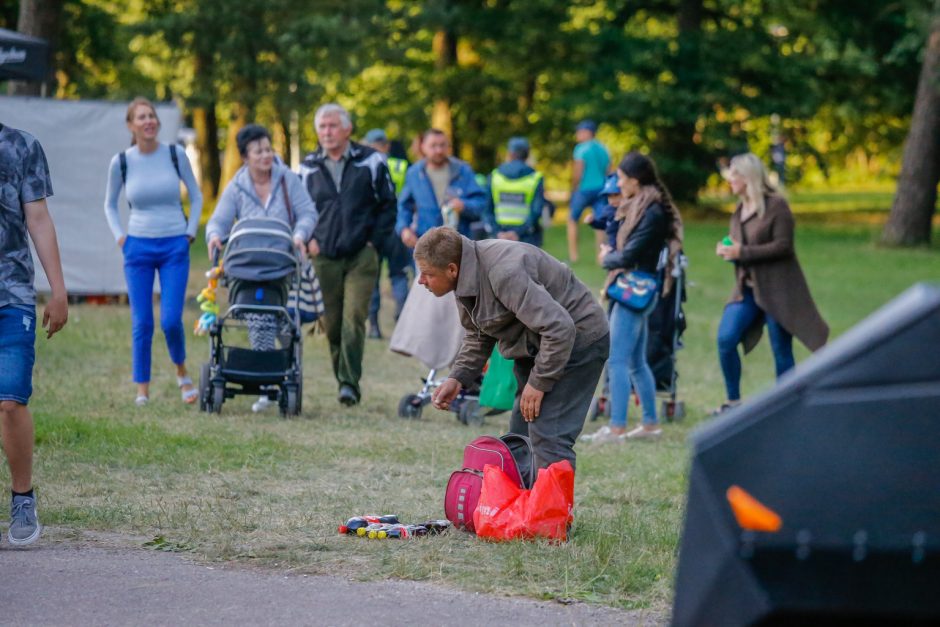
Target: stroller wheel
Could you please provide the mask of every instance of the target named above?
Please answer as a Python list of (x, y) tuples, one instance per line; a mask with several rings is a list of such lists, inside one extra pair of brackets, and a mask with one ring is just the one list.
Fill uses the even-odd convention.
[(459, 420), (464, 424), (471, 426), (480, 426), (484, 424), (485, 416), (487, 412), (486, 408), (481, 408), (478, 401), (467, 398), (461, 406), (458, 415)]
[(285, 417), (291, 417), (299, 415), (300, 411), (299, 389), (296, 383), (287, 383), (282, 389), (282, 394), (284, 394), (284, 401), (281, 407), (282, 409), (281, 414)]
[(599, 418), (600, 412), (600, 399), (597, 397), (593, 397), (588, 411), (588, 419), (593, 422)]
[(423, 408), (423, 404), (421, 398), (415, 394), (408, 394), (401, 398), (398, 407), (398, 415), (400, 418), (411, 419), (420, 419)]
[(199, 395), (199, 409), (204, 412), (209, 412), (211, 408), (210, 404), (211, 401), (209, 392), (211, 387), (210, 378), (210, 365), (208, 362), (201, 365), (198, 387)]
[(685, 416), (685, 410), (684, 401), (664, 400), (662, 403), (660, 410), (660, 414), (668, 422), (677, 422), (682, 420)]
[(212, 383), (212, 404), (208, 411), (220, 414), (225, 397), (225, 386), (224, 382), (217, 382)]

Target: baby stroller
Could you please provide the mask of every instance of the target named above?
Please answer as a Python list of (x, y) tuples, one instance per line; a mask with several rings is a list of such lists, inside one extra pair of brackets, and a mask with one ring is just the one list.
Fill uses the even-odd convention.
[[(685, 282), (688, 261), (685, 255), (680, 252), (672, 272), (675, 282), (669, 295), (660, 298), (648, 319), (648, 335), (647, 360), (654, 377), (657, 394), (662, 400), (659, 410), (659, 415), (669, 422), (682, 419), (685, 415), (684, 401), (677, 400), (678, 372), (676, 368), (676, 354), (682, 347), (681, 337), (686, 327), (686, 322), (683, 305), (686, 299)], [(601, 395), (594, 398), (590, 407), (588, 415), (592, 421), (602, 416), (609, 418), (610, 414), (609, 393), (609, 381), (605, 367), (603, 390)]]
[[(290, 226), (281, 220), (270, 218), (252, 218), (238, 221), (226, 243), (223, 259), (223, 284), (229, 288), (229, 308), (210, 326), (210, 360), (202, 365), (200, 373), (200, 407), (203, 411), (220, 413), (224, 400), (238, 395), (265, 395), (272, 401), (276, 400), (282, 416), (295, 416), (301, 412), (302, 384), (302, 342), (299, 311), (287, 309), (288, 290), (294, 291), (299, 288), (301, 261), (295, 251)], [(251, 348), (226, 345), (224, 335), (238, 329), (246, 330)]]
[[(439, 299), (416, 281), (410, 291), (390, 341), (390, 351), (417, 359), (429, 369), (429, 374), (421, 379), (423, 385), (418, 392), (404, 395), (398, 404), (398, 415), (402, 418), (420, 419), (424, 406), (429, 405), (433, 391), (446, 379), (439, 376), (439, 372), (451, 366), (462, 343), (464, 330), (460, 323), (454, 294), (450, 293)], [(479, 385), (470, 390), (462, 390), (449, 408), (462, 423), (479, 423)]]

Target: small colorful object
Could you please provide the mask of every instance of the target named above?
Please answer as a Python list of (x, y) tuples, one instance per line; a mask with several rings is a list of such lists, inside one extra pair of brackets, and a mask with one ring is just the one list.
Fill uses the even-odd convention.
[(207, 287), (203, 289), (197, 297), (197, 302), (200, 303), (200, 308), (203, 313), (196, 323), (194, 329), (194, 335), (201, 336), (207, 334), (212, 326), (218, 318), (220, 309), (217, 300), (217, 292), (219, 280), (222, 274), (222, 266), (212, 267), (206, 274), (208, 281)]

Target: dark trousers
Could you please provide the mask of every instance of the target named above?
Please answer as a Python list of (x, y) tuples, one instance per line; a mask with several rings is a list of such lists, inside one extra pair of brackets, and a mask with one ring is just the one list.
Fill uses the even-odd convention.
[(609, 353), (610, 344), (609, 333), (588, 346), (572, 352), (561, 377), (550, 392), (544, 395), (539, 416), (534, 422), (525, 422), (519, 407), (519, 399), (534, 364), (534, 359), (517, 359), (513, 366), (518, 389), (510, 421), (510, 432), (526, 435), (531, 439), (538, 468), (544, 468), (555, 462), (567, 460), (575, 467), (575, 455), (573, 447), (582, 429), (598, 382)]
[(315, 269), (321, 285), (325, 310), (324, 323), (330, 350), (334, 374), (340, 385), (349, 385), (355, 390), (357, 397), (361, 395), (359, 384), (361, 376), (365, 337), (365, 325), (370, 300), (378, 268), (378, 256), (373, 246), (366, 246), (353, 256), (334, 259), (319, 256), (313, 259)]

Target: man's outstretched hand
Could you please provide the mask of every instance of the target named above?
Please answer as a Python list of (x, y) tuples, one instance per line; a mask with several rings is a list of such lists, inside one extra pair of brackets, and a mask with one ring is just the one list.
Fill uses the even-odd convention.
[(448, 378), (436, 389), (432, 395), (432, 403), (436, 409), (447, 410), (452, 402), (457, 396), (461, 388), (461, 384), (456, 379)]

